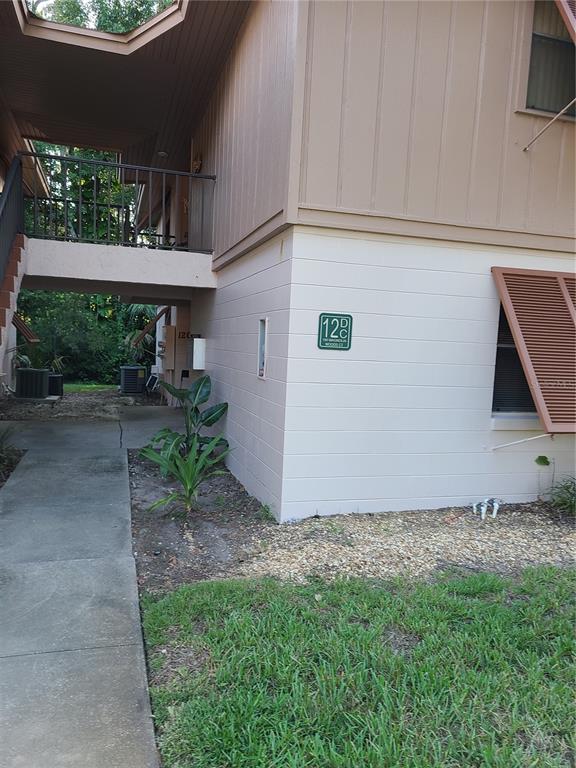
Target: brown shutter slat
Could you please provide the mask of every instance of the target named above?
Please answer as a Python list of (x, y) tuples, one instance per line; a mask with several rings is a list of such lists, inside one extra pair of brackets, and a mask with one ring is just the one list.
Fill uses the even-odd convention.
[(547, 431), (551, 433), (576, 433), (576, 277), (569, 273), (493, 267), (492, 271), (502, 303), (538, 413)]

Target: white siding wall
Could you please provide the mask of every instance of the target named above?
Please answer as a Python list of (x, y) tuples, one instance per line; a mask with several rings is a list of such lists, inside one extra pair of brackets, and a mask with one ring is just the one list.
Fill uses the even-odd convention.
[[(229, 401), (229, 410), (226, 421), (226, 435), (232, 448), (228, 463), (231, 470), (251, 493), (270, 506), (275, 514), (280, 515), (282, 491), (282, 464), (283, 460), (291, 259), (291, 235), (276, 237), (218, 272), (218, 288), (206, 309), (207, 371), (213, 378), (216, 399)], [(266, 379), (259, 379), (257, 374), (258, 328), (260, 318), (268, 318), (268, 346)]]
[[(533, 432), (492, 429), (491, 408), (499, 302), (489, 268), (494, 265), (563, 270), (573, 270), (574, 258), (537, 252), (380, 237), (302, 228), (294, 232), (288, 354), (288, 385), (286, 390), (286, 320), (288, 265), (282, 260), (274, 267), (265, 263), (250, 281), (251, 298), (236, 298), (247, 264), (241, 260), (220, 311), (228, 316), (235, 304), (243, 307), (234, 321), (219, 320), (224, 346), (231, 351), (221, 358), (242, 369), (235, 375), (246, 382), (236, 396), (249, 399), (240, 412), (247, 415), (264, 407), (254, 375), (256, 320), (260, 307), (275, 306), (275, 382), (266, 397), (270, 433), (254, 441), (261, 450), (269, 442), (274, 460), (258, 456), (280, 483), (282, 402), (285, 394), (284, 475), (281, 518), (286, 521), (311, 515), (427, 508), (466, 504), (489, 495), (517, 501), (530, 500), (549, 485), (550, 469), (537, 467), (533, 459), (542, 453), (555, 458), (557, 475), (574, 469), (574, 439), (570, 436), (550, 437), (494, 452), (489, 447), (543, 432), (535, 419)], [(317, 349), (318, 314), (324, 310), (353, 314), (353, 338), (350, 352)], [(236, 439), (244, 441), (247, 424), (234, 425)], [(249, 353), (247, 374), (237, 353), (246, 348)]]

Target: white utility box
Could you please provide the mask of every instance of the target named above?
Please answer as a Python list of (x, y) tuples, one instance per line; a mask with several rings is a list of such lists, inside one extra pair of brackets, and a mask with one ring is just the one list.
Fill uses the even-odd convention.
[(191, 343), (192, 345), (192, 369), (201, 371), (205, 370), (206, 348), (206, 339), (202, 338), (194, 338)]

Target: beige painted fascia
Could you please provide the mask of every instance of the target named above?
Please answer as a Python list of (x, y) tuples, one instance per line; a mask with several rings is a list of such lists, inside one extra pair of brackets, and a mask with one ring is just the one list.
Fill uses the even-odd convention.
[(451, 240), (455, 242), (526, 248), (575, 254), (576, 250), (576, 242), (574, 238), (553, 232), (535, 233), (501, 227), (497, 229), (488, 226), (474, 225), (404, 216), (379, 214), (371, 211), (344, 209), (335, 210), (319, 206), (300, 206), (297, 224), (303, 225), (363, 232), (445, 240)]
[(216, 272), (236, 260), (240, 258), (248, 252), (253, 250), (291, 226), (286, 222), (285, 211), (282, 209), (227, 250), (214, 257), (212, 264), (212, 269)]
[(125, 34), (116, 34), (70, 26), (37, 18), (30, 13), (25, 0), (12, 0), (22, 33), (26, 35), (52, 41), (124, 55), (129, 55), (183, 21), (188, 10), (189, 0), (178, 0), (172, 5), (137, 28)]

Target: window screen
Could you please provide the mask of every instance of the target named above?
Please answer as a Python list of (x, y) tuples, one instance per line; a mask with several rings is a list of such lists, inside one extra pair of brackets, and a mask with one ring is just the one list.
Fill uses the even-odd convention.
[[(534, 17), (526, 107), (558, 114), (575, 96), (575, 47), (554, 2), (537, 0), (534, 5)], [(566, 114), (575, 115), (574, 106)]]
[(536, 408), (530, 391), (506, 316), (501, 306), (500, 311), (495, 374), (492, 411), (497, 412), (535, 412)]

